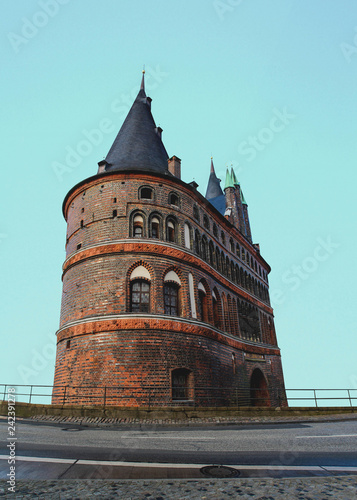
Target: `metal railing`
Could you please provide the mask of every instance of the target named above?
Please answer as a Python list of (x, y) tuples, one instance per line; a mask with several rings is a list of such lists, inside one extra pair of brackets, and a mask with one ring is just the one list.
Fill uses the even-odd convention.
[(143, 406), (150, 407), (165, 406), (230, 407), (234, 408), (254, 406), (271, 407), (297, 406), (322, 408), (327, 406), (352, 407), (357, 406), (357, 389), (286, 389), (285, 393), (274, 389), (257, 389), (246, 387), (237, 388), (227, 387), (178, 387), (141, 385), (137, 386), (61, 386), (39, 385), (22, 385), (0, 384), (2, 399), (6, 401), (8, 388), (15, 388), (16, 401), (25, 403), (69, 405), (130, 406)]

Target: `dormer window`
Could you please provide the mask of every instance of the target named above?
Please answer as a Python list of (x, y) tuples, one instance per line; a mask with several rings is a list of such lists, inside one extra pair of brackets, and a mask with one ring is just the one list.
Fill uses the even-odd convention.
[(144, 187), (146, 186), (139, 188), (139, 198), (142, 199), (152, 200), (153, 198), (153, 189), (149, 187)]
[(173, 205), (177, 207), (181, 206), (180, 205), (180, 201), (179, 196), (175, 193), (170, 193), (169, 196), (168, 200), (169, 204)]

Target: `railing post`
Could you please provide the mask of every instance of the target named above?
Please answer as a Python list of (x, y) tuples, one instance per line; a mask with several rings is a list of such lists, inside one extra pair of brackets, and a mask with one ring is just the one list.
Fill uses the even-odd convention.
[(32, 391), (33, 387), (31, 384), (30, 388), (29, 401), (29, 405), (31, 403)]
[(104, 401), (103, 404), (105, 408), (106, 405), (106, 385), (104, 388)]
[(67, 386), (65, 386), (64, 389), (63, 399), (63, 403), (62, 403), (64, 406), (65, 402), (66, 394)]
[(148, 406), (150, 409), (151, 403), (151, 390), (149, 387), (149, 399)]
[(353, 407), (351, 397), (349, 388), (348, 390), (347, 388), (349, 400), (350, 402), (350, 406)]
[(316, 391), (314, 388), (313, 392), (314, 390), (314, 394), (315, 404), (317, 408), (318, 406), (318, 404), (316, 395)]
[(3, 399), (5, 402), (6, 391), (7, 385), (5, 385), (4, 388), (4, 394)]

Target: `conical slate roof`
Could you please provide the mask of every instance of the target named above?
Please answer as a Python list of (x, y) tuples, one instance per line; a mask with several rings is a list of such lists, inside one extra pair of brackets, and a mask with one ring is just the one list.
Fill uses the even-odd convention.
[(143, 76), (141, 88), (105, 160), (105, 171), (126, 170), (130, 170), (134, 169), (164, 172), (168, 172), (168, 155), (162, 141), (160, 136), (161, 130), (157, 128), (151, 112), (151, 99), (146, 96), (144, 85), (144, 74)]
[(211, 157), (211, 166), (210, 175), (207, 188), (206, 195), (206, 199), (209, 200), (213, 199), (224, 194), (220, 186), (220, 179), (218, 179), (215, 173), (215, 171), (213, 163), (213, 159)]
[(226, 207), (225, 196), (220, 186), (221, 180), (217, 178), (214, 167), (213, 163), (213, 159), (211, 157), (211, 167), (209, 180), (206, 193), (206, 198), (220, 213), (224, 214), (225, 209)]

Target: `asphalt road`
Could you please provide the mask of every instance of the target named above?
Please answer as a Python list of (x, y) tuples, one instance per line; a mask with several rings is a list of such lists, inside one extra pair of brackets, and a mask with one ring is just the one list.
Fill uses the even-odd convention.
[[(357, 470), (357, 421), (258, 425), (244, 426), (184, 427), (180, 428), (153, 426), (129, 429), (122, 426), (105, 428), (23, 421), (16, 424), (16, 455), (21, 463), (21, 457), (30, 457), (22, 468), (24, 477), (27, 471), (32, 474), (30, 465), (31, 459), (59, 459), (58, 464), (62, 464), (55, 474), (60, 478), (62, 471), (67, 471), (77, 461), (90, 461), (133, 462), (160, 467), (160, 464), (217, 464), (290, 469), (301, 467), (338, 467), (353, 467)], [(9, 455), (7, 436), (7, 423), (0, 422), (1, 443), (0, 452), (3, 466), (0, 470), (0, 477), (4, 477), (4, 472), (7, 466), (5, 458)], [(36, 463), (38, 472), (40, 462), (44, 468), (45, 460)]]

